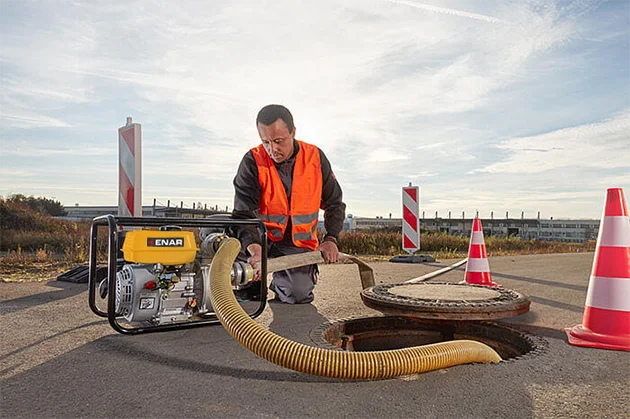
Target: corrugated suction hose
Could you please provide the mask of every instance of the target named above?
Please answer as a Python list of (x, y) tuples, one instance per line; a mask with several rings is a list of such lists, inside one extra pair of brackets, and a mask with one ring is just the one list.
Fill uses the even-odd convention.
[(227, 331), (241, 344), (264, 359), (286, 368), (313, 375), (335, 378), (352, 379), (380, 379), (425, 372), (467, 363), (498, 362), (502, 359), (493, 349), (479, 342), (467, 340), (459, 340), (386, 351), (358, 352), (346, 352), (313, 347), (295, 342), (279, 336), (262, 327), (248, 316), (236, 301), (230, 284), (230, 274), (232, 266), (240, 250), (240, 242), (230, 237), (220, 248), (212, 261), (210, 286), (212, 306), (217, 316)]

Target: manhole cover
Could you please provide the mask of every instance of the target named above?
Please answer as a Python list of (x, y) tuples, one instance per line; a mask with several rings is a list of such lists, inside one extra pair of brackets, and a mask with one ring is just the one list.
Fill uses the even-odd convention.
[(489, 320), (515, 316), (523, 314), (529, 311), (530, 301), (526, 296), (513, 290), (497, 287), (488, 287), (477, 285), (453, 283), (404, 283), (398, 284), (379, 285), (365, 289), (361, 293), (361, 297), (365, 305), (389, 315), (406, 316), (429, 319), (466, 320)]
[(324, 323), (311, 331), (311, 340), (319, 346), (349, 351), (370, 351), (391, 350), (461, 339), (475, 340), (483, 343), (491, 347), (505, 360), (519, 358), (526, 354), (531, 355), (542, 351), (546, 347), (546, 342), (539, 338), (519, 331), (510, 327), (489, 322), (450, 321), (420, 319), (409, 317), (387, 316), (383, 317), (351, 318)]

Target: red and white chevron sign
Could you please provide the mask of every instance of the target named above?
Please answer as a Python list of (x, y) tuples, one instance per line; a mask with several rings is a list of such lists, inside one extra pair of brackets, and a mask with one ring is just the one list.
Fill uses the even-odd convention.
[(403, 217), (402, 230), (402, 248), (409, 253), (412, 254), (420, 248), (419, 217), (419, 206), (420, 192), (418, 186), (410, 186), (402, 188)]
[(126, 125), (118, 129), (119, 135), (119, 187), (118, 216), (142, 216), (141, 174), (141, 125), (137, 123), (132, 123), (132, 118), (128, 117)]

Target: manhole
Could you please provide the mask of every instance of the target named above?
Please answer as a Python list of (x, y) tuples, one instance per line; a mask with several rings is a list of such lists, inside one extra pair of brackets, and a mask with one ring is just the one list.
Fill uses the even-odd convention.
[(367, 288), (361, 292), (361, 298), (366, 306), (392, 316), (407, 316), (428, 319), (459, 320), (490, 320), (520, 315), (529, 311), (530, 301), (526, 296), (513, 290), (497, 287), (490, 287), (461, 283), (403, 283), (401, 284), (385, 284)]
[(430, 320), (407, 317), (389, 316), (387, 317), (377, 317), (359, 318), (340, 320), (320, 325), (311, 332), (311, 338), (317, 345), (348, 351), (371, 351), (390, 350), (423, 345), (447, 341), (465, 339), (479, 341), (491, 347), (505, 360), (513, 359), (542, 350), (545, 345), (543, 340), (524, 333), (509, 327), (489, 322), (474, 322)]

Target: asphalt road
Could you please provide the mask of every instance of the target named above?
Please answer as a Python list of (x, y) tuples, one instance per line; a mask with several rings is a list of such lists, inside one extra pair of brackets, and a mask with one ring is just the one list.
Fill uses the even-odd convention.
[[(0, 353), (1, 417), (17, 417), (246, 417), (403, 418), (416, 417), (457, 418), (561, 418), (630, 418), (630, 353), (569, 346), (563, 328), (581, 323), (593, 253), (489, 258), (494, 281), (531, 297), (531, 312), (502, 322), (536, 336), (545, 346), (538, 354), (491, 365), (464, 365), (423, 374), (386, 380), (348, 381), (309, 376), (282, 368), (261, 359), (235, 342), (220, 325), (164, 333), (122, 337), (88, 309), (86, 285), (52, 281), (45, 283), (0, 283)], [(358, 271), (354, 265), (322, 266), (314, 304), (296, 306), (271, 304), (256, 321), (278, 334), (313, 346), (312, 331), (326, 321), (351, 317), (380, 315), (361, 304)], [(373, 263), (377, 283), (405, 282), (455, 261), (430, 264)], [(463, 280), (462, 267), (433, 280), (456, 282)]]

